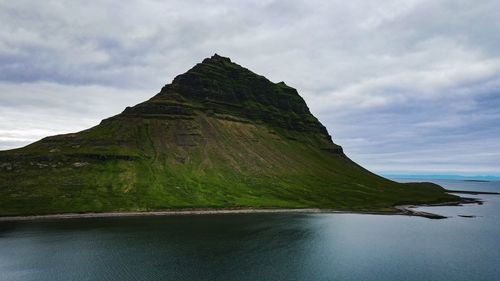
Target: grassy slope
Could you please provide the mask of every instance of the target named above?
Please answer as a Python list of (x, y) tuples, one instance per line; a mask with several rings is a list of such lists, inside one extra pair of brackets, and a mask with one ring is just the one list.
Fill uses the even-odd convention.
[(131, 210), (147, 210), (194, 207), (235, 207), (240, 206), (263, 207), (317, 207), (350, 210), (390, 210), (393, 205), (411, 203), (429, 203), (458, 200), (456, 196), (445, 194), (440, 187), (431, 184), (411, 185), (398, 184), (368, 172), (341, 154), (333, 154), (320, 149), (333, 144), (317, 135), (275, 128), (262, 124), (233, 121), (227, 116), (210, 116), (198, 111), (194, 116), (183, 118), (139, 118), (119, 116), (105, 120), (100, 125), (80, 133), (50, 137), (21, 149), (0, 152), (0, 215), (36, 214), (70, 212)]

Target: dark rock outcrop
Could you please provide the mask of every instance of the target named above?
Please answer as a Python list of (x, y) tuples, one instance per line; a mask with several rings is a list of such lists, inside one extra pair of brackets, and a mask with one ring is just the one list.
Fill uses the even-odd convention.
[(159, 94), (148, 101), (126, 109), (121, 115), (128, 116), (140, 115), (147, 116), (192, 116), (194, 110), (200, 110), (210, 114), (228, 115), (266, 123), (270, 125), (286, 129), (307, 132), (316, 132), (331, 140), (331, 138), (326, 129), (310, 112), (305, 102), (294, 88), (287, 86), (284, 82), (274, 83), (233, 62), (228, 58), (216, 54), (210, 58), (204, 60), (185, 73), (176, 77), (171, 84), (164, 86)]

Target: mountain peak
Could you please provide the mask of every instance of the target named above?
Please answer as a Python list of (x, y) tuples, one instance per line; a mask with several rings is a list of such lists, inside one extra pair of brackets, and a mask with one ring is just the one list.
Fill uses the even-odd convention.
[(221, 62), (231, 63), (231, 59), (228, 57), (221, 56), (216, 53), (214, 55), (209, 58), (205, 58), (202, 63), (206, 63)]
[[(211, 57), (204, 59), (202, 63), (197, 64), (185, 73), (175, 77), (171, 84), (164, 86), (158, 95), (152, 98), (149, 102), (164, 103), (168, 100), (180, 98), (191, 104), (196, 104), (197, 108), (207, 113), (230, 115), (238, 118), (265, 123), (272, 126), (297, 131), (313, 132), (332, 140), (326, 129), (311, 113), (305, 102), (295, 89), (282, 82), (274, 83), (263, 76), (256, 73), (231, 61), (229, 58), (215, 54)], [(158, 113), (157, 106), (150, 105), (152, 112)], [(146, 112), (145, 105), (140, 104), (141, 112)], [(131, 108), (129, 112), (135, 109)]]

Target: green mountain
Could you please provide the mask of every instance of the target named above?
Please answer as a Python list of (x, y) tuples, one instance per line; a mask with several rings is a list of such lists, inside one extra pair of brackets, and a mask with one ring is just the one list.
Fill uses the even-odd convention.
[(48, 137), (22, 148), (0, 152), (0, 215), (39, 214), (70, 212), (88, 212), (193, 208), (259, 207), (294, 208), (312, 207), (372, 211), (395, 211), (393, 205), (459, 201), (458, 197), (446, 193), (441, 187), (431, 184), (399, 184), (371, 173), (349, 159), (343, 152), (341, 147), (333, 143), (326, 129), (310, 112), (306, 104), (294, 88), (287, 86), (284, 82), (274, 83), (223, 57), (214, 55), (176, 78), (151, 99), (132, 107), (128, 107), (120, 114), (104, 120), (95, 127), (76, 133)]

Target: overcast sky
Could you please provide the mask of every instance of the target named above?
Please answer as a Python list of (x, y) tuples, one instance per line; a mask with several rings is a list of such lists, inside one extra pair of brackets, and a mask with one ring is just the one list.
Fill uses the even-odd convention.
[(421, 0), (369, 1), (139, 1), (20, 1), (0, 0), (0, 150), (20, 147), (48, 135), (78, 131), (97, 124), (102, 119), (121, 112), (125, 106), (139, 103), (157, 93), (160, 88), (204, 58), (218, 53), (274, 81), (284, 81), (299, 91), (313, 112), (352, 159), (376, 173), (466, 174), (500, 175), (500, 1)]

